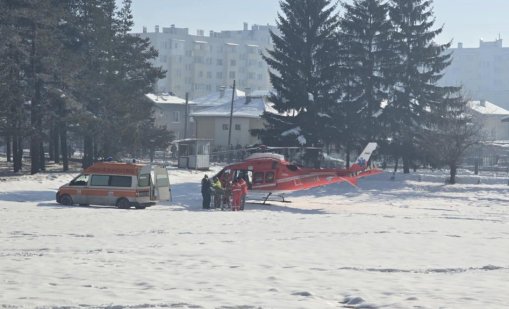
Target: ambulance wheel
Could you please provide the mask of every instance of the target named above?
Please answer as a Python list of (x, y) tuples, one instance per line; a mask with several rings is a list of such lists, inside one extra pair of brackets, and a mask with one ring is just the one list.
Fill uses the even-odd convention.
[(60, 197), (60, 203), (63, 205), (67, 206), (71, 206), (73, 205), (73, 201), (71, 197), (71, 196), (67, 195), (69, 194), (65, 194)]
[(122, 198), (117, 201), (116, 206), (120, 209), (126, 209), (130, 208), (130, 203), (127, 199), (123, 198)]

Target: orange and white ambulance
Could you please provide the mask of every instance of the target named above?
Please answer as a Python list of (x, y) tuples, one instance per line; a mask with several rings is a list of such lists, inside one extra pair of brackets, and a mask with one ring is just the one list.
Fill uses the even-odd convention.
[(129, 163), (99, 162), (85, 169), (83, 173), (79, 175), (67, 184), (60, 187), (56, 195), (56, 201), (61, 204), (66, 205), (71, 205), (75, 204), (84, 205), (110, 205), (125, 209), (129, 208), (133, 206), (138, 209), (143, 209), (154, 204), (158, 201), (171, 200), (171, 192), (167, 169), (159, 166)]

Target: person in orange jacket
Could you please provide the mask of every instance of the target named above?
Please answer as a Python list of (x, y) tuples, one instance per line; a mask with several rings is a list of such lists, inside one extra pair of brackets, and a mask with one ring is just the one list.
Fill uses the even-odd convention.
[(238, 179), (238, 183), (240, 184), (242, 191), (241, 202), (240, 206), (240, 210), (244, 210), (245, 200), (246, 202), (246, 196), (248, 192), (248, 187), (247, 183), (243, 178), (239, 176)]
[(240, 184), (237, 179), (234, 179), (232, 186), (231, 193), (232, 191), (232, 209), (233, 211), (237, 211), (240, 210), (241, 204), (242, 192), (242, 188)]

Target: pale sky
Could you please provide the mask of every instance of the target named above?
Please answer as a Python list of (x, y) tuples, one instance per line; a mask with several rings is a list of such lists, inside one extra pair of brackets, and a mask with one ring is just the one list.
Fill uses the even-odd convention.
[[(264, 25), (268, 24), (275, 25), (275, 21), (279, 8), (279, 0), (133, 0), (133, 13), (135, 21), (134, 32), (141, 32), (143, 25), (147, 27), (149, 32), (153, 32), (155, 24), (161, 27), (169, 27), (172, 23), (177, 27), (190, 29), (190, 33), (195, 34), (197, 29), (205, 30), (206, 35), (211, 30), (217, 31), (226, 30), (241, 30), (245, 21), (250, 27), (254, 24)], [(444, 32), (438, 39), (442, 43), (453, 39), (453, 47), (459, 42), (464, 43), (464, 47), (478, 47), (481, 38), (488, 42), (500, 37), (505, 40), (504, 46), (509, 46), (509, 0), (434, 0), (434, 7), (437, 26), (444, 25)], [(123, 0), (117, 0), (118, 4)]]

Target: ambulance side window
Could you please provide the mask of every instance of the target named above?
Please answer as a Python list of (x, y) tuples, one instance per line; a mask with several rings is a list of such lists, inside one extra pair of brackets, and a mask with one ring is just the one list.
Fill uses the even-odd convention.
[(148, 174), (142, 174), (138, 176), (138, 187), (148, 187), (150, 184), (150, 175)]
[(117, 187), (131, 187), (132, 183), (132, 177), (130, 176), (111, 176), (110, 182), (110, 186)]
[(106, 175), (92, 175), (91, 180), (91, 186), (108, 186), (109, 184), (109, 180), (110, 176)]

